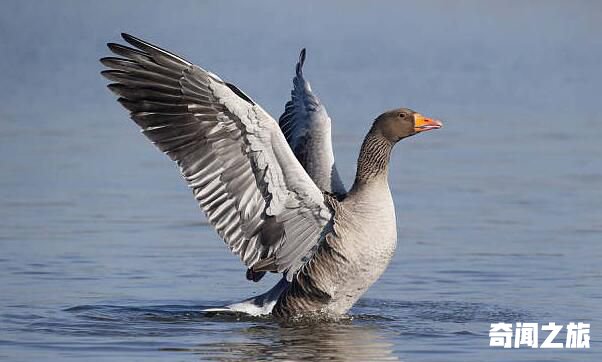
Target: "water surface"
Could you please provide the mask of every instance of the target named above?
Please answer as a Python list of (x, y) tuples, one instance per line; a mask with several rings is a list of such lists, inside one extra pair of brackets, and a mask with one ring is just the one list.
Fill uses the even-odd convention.
[[(35, 5), (9, 1), (3, 5), (0, 74), (2, 81), (0, 119), (0, 359), (9, 361), (52, 360), (326, 360), (497, 361), (600, 360), (602, 221), (602, 120), (599, 104), (602, 52), (600, 6), (597, 2), (512, 2), (508, 3), (454, 2), (381, 3), (368, 7), (358, 2), (290, 4), (196, 3), (107, 2), (102, 5), (66, 2), (40, 2)], [(234, 81), (277, 118), (287, 99), (298, 49), (308, 47), (306, 73), (332, 116), (335, 151), (342, 176), (349, 187), (359, 145), (372, 119), (383, 110), (404, 105), (445, 121), (445, 128), (403, 141), (394, 151), (390, 180), (397, 211), (399, 240), (397, 253), (387, 271), (351, 311), (350, 319), (330, 323), (283, 325), (269, 319), (204, 315), (200, 309), (233, 302), (267, 290), (276, 281), (273, 277), (254, 285), (245, 280), (242, 264), (228, 252), (197, 207), (174, 165), (143, 138), (104, 87), (97, 58), (107, 55), (103, 42), (116, 40), (121, 30), (154, 40)], [(488, 329), (493, 322), (566, 322), (591, 322), (591, 350), (503, 350), (489, 347)]]

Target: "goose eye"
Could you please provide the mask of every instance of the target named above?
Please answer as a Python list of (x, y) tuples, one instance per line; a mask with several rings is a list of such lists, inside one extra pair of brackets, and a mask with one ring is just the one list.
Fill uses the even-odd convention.
[(406, 113), (399, 113), (398, 117), (399, 116), (401, 118), (405, 118), (406, 117)]

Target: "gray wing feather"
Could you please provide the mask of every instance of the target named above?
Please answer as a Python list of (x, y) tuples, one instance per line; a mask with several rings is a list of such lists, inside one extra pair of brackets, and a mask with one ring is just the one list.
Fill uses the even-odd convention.
[(101, 73), (113, 82), (108, 87), (121, 98), (117, 100), (127, 109), (144, 134), (162, 151), (175, 161), (207, 218), (232, 251), (252, 270), (284, 272), (289, 280), (308, 259), (331, 226), (332, 212), (325, 203), (323, 195), (296, 159), (276, 121), (233, 85), (227, 84), (214, 74), (162, 49), (123, 33), (123, 39), (138, 49), (116, 44), (108, 44), (112, 52), (124, 58), (108, 57), (100, 61), (110, 69)]
[(285, 110), (279, 120), (279, 124), (286, 138), (296, 157), (320, 189), (324, 191), (340, 194), (345, 194), (346, 192), (335, 165), (331, 135), (331, 120), (321, 102), (314, 94), (308, 81), (304, 79), (302, 70), (306, 55), (306, 50), (302, 48), (296, 68), (296, 75), (293, 80), (294, 87), (291, 93), (291, 100), (286, 103)]

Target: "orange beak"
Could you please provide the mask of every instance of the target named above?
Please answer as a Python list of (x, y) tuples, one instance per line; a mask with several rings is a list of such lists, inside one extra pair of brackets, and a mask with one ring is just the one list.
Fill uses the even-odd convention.
[(418, 113), (414, 114), (414, 130), (416, 133), (440, 128), (444, 125), (440, 121), (433, 119), (427, 118)]

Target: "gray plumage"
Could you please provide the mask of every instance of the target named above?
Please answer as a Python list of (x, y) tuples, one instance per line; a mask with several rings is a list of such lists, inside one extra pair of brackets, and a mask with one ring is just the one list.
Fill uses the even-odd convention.
[(331, 135), (331, 120), (319, 99), (313, 93), (309, 82), (303, 78), (303, 68), (306, 56), (306, 50), (302, 48), (296, 68), (296, 75), (293, 80), (294, 87), (291, 92), (291, 100), (286, 103), (285, 110), (279, 119), (280, 127), (296, 157), (315, 183), (321, 190), (342, 195), (346, 192), (335, 165)]
[(124, 33), (123, 38), (131, 47), (110, 43), (108, 48), (119, 57), (102, 58), (101, 62), (110, 69), (101, 73), (112, 82), (109, 86), (146, 137), (176, 162), (202, 210), (228, 246), (248, 267), (247, 278), (256, 281), (267, 271), (282, 273), (284, 278), (267, 293), (214, 311), (240, 311), (256, 315), (269, 313), (285, 318), (317, 313), (331, 315), (345, 314), (353, 304), (384, 271), (394, 252), (397, 236), (394, 207), (387, 179), (389, 160), (392, 147), (399, 140), (425, 130), (439, 128), (441, 124), (404, 108), (384, 113), (376, 119), (361, 148), (355, 181), (347, 194), (335, 168), (330, 132), (330, 118), (301, 73), (306, 51), (301, 52), (290, 100), (278, 123), (248, 96), (234, 85), (223, 81), (218, 76), (160, 48)]
[(146, 137), (178, 164), (180, 170), (210, 222), (233, 252), (240, 256), (245, 265), (258, 271), (285, 272), (289, 281), (310, 255), (329, 226), (333, 215), (324, 202), (324, 197), (296, 159), (275, 121), (259, 106), (242, 98), (217, 76), (151, 44), (125, 34), (123, 38), (137, 49), (115, 44), (108, 44), (111, 51), (125, 58), (102, 58), (102, 64), (113, 69), (101, 73), (114, 83), (108, 87), (121, 98), (117, 100), (130, 111), (131, 118), (139, 125)]

